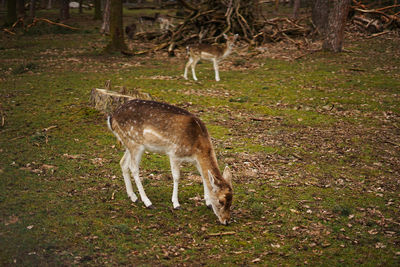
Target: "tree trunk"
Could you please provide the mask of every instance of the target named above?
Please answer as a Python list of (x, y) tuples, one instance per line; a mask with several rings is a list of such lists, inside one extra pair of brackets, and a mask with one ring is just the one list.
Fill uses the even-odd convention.
[(128, 50), (124, 40), (123, 19), (122, 21), (123, 15), (122, 0), (113, 0), (112, 2), (111, 0), (110, 11), (110, 31), (111, 39), (105, 50), (107, 52), (111, 52)]
[(46, 9), (52, 9), (52, 0), (48, 0), (47, 6)]
[(94, 3), (94, 20), (101, 20), (102, 16), (101, 11), (101, 0), (95, 0)]
[(62, 21), (70, 18), (69, 5), (69, 0), (61, 0), (60, 17), (60, 18)]
[(11, 25), (17, 20), (16, 5), (16, 0), (7, 0), (7, 12), (6, 25)]
[(328, 24), (329, 10), (329, 0), (315, 0), (312, 10), (312, 20), (318, 32), (321, 36), (325, 36)]
[(36, 17), (35, 16), (36, 2), (35, 0), (31, 0), (30, 3), (29, 16), (32, 18)]
[(301, 0), (295, 0), (294, 2), (293, 9), (293, 13), (292, 15), (293, 19), (297, 19), (299, 14), (300, 4), (301, 4)]
[(83, 9), (82, 4), (83, 6), (83, 0), (79, 0), (79, 14), (82, 14), (83, 13)]
[(348, 13), (350, 4), (350, 0), (335, 0), (332, 9), (329, 13), (329, 17), (326, 37), (323, 43), (323, 50), (336, 52), (340, 52), (342, 50), (344, 37), (344, 31)]
[(279, 0), (275, 0), (275, 2), (274, 11), (277, 12), (279, 11)]
[(110, 33), (110, 1), (112, 0), (107, 0), (105, 3), (105, 5), (103, 13), (103, 22), (100, 31), (100, 33), (109, 35), (108, 34)]
[(19, 17), (24, 17), (26, 15), (25, 8), (25, 1), (23, 0), (17, 0), (18, 18)]

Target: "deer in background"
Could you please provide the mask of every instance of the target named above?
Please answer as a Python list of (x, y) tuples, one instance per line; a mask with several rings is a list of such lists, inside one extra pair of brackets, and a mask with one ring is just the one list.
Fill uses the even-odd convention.
[(148, 26), (152, 27), (156, 22), (158, 19), (160, 15), (160, 13), (156, 13), (155, 12), (154, 17), (150, 16), (145, 16), (147, 15), (140, 16), (138, 20), (142, 30), (143, 30), (143, 26), (147, 25)]
[(159, 15), (157, 19), (158, 23), (159, 21), (160, 28), (162, 31), (166, 31), (170, 29), (170, 27), (175, 27), (175, 25), (173, 25), (173, 19), (169, 17), (163, 15)]
[(137, 202), (138, 198), (133, 191), (130, 175), (131, 171), (142, 201), (147, 208), (153, 208), (152, 203), (146, 195), (139, 176), (139, 164), (143, 153), (146, 149), (151, 152), (164, 153), (169, 157), (173, 180), (173, 186), (172, 201), (174, 209), (180, 209), (178, 198), (178, 185), (180, 178), (180, 164), (184, 161), (194, 162), (202, 177), (206, 205), (212, 209), (222, 224), (228, 224), (230, 217), (230, 209), (232, 201), (232, 185), (231, 180), (232, 174), (227, 166), (221, 175), (210, 136), (204, 123), (194, 115), (183, 109), (168, 104), (152, 101), (135, 99), (128, 102), (118, 108), (108, 119), (108, 126), (113, 133), (126, 149), (125, 153), (120, 162), (123, 177), (125, 182), (127, 194), (133, 202)]
[(215, 80), (220, 81), (219, 71), (218, 67), (218, 63), (225, 58), (231, 53), (238, 35), (236, 34), (232, 36), (228, 36), (224, 34), (226, 41), (225, 45), (196, 44), (196, 45), (187, 46), (187, 50), (189, 57), (189, 59), (185, 67), (184, 77), (187, 81), (187, 74), (189, 67), (191, 67), (193, 79), (196, 81), (198, 80), (195, 73), (195, 69), (196, 65), (201, 59), (206, 60), (212, 61), (215, 73)]

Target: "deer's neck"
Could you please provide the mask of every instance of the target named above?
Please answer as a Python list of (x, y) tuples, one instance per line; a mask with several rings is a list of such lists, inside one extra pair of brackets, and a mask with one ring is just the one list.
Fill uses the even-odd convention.
[(222, 53), (222, 58), (224, 58), (228, 56), (232, 51), (232, 47), (229, 43), (229, 45), (227, 45), (225, 49), (223, 55)]
[(197, 162), (199, 170), (200, 170), (203, 177), (206, 178), (207, 184), (209, 184), (209, 179), (207, 179), (209, 170), (217, 181), (217, 183), (223, 182), (221, 180), (222, 176), (220, 171), (218, 165), (214, 150), (212, 148), (211, 151), (205, 155), (198, 155), (197, 158)]

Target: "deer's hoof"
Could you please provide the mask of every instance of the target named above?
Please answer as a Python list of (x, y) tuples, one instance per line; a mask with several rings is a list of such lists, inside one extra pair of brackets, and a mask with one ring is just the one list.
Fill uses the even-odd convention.
[(152, 205), (151, 205), (145, 208), (149, 209), (154, 209), (156, 208)]

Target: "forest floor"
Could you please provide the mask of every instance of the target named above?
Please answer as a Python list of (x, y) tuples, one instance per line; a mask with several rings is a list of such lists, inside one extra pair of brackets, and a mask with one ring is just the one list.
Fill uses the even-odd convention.
[[(197, 67), (198, 82), (181, 78), (186, 60), (182, 48), (173, 59), (164, 51), (138, 57), (126, 57), (119, 54), (105, 55), (101, 52), (107, 43), (107, 38), (98, 34), (99, 22), (91, 21), (91, 15), (73, 14), (72, 25), (82, 28), (77, 32), (60, 30), (54, 26), (37, 26), (27, 33), (12, 36), (1, 33), (0, 50), (0, 246), (0, 266), (73, 265), (101, 266), (106, 265), (259, 265), (400, 266), (400, 38), (392, 33), (369, 39), (347, 31), (344, 52), (335, 54), (315, 51), (319, 44), (314, 42), (309, 49), (296, 47), (292, 42), (273, 43), (260, 48), (248, 48), (243, 44), (220, 65), (221, 82), (215, 82), (212, 64), (205, 62)], [(141, 165), (141, 175), (145, 177), (144, 188), (157, 209), (147, 210), (141, 203), (133, 204), (127, 198), (119, 164), (123, 151), (107, 128), (104, 115), (88, 105), (91, 88), (103, 88), (105, 80), (111, 80), (115, 90), (120, 86), (149, 93), (157, 100), (180, 106), (199, 116), (206, 124), (212, 137), (221, 169), (226, 165), (232, 167), (234, 179), (233, 221), (229, 226), (220, 225), (216, 217), (204, 204), (200, 178), (194, 167), (184, 164), (180, 186), (181, 210), (173, 210), (171, 201), (172, 183), (167, 156), (146, 154)], [(150, 45), (139, 41), (127, 41), (131, 47), (139, 50)]]

